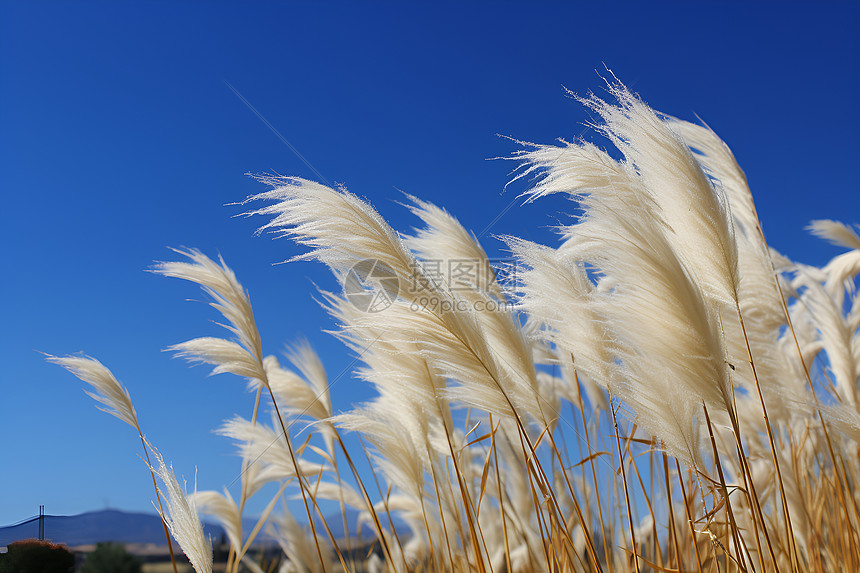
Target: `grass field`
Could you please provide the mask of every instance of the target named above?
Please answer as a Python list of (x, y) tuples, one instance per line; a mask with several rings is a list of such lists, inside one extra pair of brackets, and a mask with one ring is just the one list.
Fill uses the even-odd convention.
[[(365, 201), (343, 190), (296, 178), (259, 177), (270, 189), (249, 201), (268, 229), (290, 237), (343, 281), (344, 292), (318, 294), (340, 326), (336, 334), (357, 359), (356, 374), (376, 388), (377, 396), (345, 413), (333, 412), (323, 360), (308, 345), (298, 344), (285, 359), (265, 355), (249, 295), (225, 262), (188, 249), (153, 270), (201, 285), (228, 331), (225, 338), (202, 337), (174, 345), (173, 353), (243, 378), (255, 394), (251, 418), (233, 417), (220, 430), (242, 453), (242, 481), (234, 491), (186, 493), (153, 445), (145, 443), (130, 396), (106, 367), (90, 357), (50, 357), (92, 386), (101, 406), (136, 429), (156, 479), (164, 520), (198, 573), (213, 571), (212, 553), (197, 514), (213, 515), (225, 528), (232, 546), (226, 571), (259, 570), (247, 552), (265, 524), (282, 545), (286, 571), (777, 571), (847, 571), (860, 569), (860, 514), (858, 510), (860, 314), (855, 278), (860, 269), (860, 238), (854, 228), (834, 221), (813, 221), (810, 231), (846, 250), (821, 269), (797, 264), (768, 247), (744, 173), (725, 144), (707, 128), (656, 113), (618, 83), (609, 83), (610, 100), (580, 98), (595, 116), (593, 128), (616, 146), (610, 152), (588, 142), (522, 146), (517, 175), (533, 182), (528, 201), (559, 192), (570, 197), (572, 220), (561, 225), (559, 245), (545, 246), (506, 236), (512, 258), (507, 268), (494, 268), (478, 242), (449, 212), (413, 197), (407, 206), (425, 225), (411, 234), (397, 232)], [(357, 552), (335, 540), (321, 503), (357, 509), (376, 539), (372, 554)], [(271, 482), (279, 486), (255, 529), (241, 527), (246, 501)], [(348, 448), (342, 440), (347, 431), (361, 434), (365, 449)], [(278, 504), (283, 495), (302, 502), (295, 517)]]

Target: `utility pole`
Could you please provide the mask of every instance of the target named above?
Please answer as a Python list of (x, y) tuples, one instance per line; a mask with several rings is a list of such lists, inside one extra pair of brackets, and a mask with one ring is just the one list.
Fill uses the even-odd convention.
[(45, 521), (44, 505), (40, 505), (39, 523), (38, 538), (40, 541), (44, 541), (45, 531), (44, 525)]

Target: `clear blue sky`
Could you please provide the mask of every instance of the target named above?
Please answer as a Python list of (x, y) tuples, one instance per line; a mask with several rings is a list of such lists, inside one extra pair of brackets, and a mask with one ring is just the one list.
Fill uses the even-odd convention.
[[(764, 4), (752, 9), (739, 2), (619, 4), (609, 7), (529, 6), (512, 3), (342, 4), (244, 4), (97, 2), (60, 3), (0, 1), (0, 246), (3, 256), (0, 385), (0, 525), (35, 514), (42, 503), (52, 515), (110, 507), (150, 510), (151, 488), (133, 432), (118, 421), (95, 410), (76, 378), (43, 361), (37, 350), (59, 355), (83, 351), (104, 361), (130, 389), (146, 433), (180, 472), (207, 490), (233, 481), (239, 465), (230, 445), (210, 431), (235, 412), (248, 416), (252, 402), (241, 381), (227, 375), (207, 379), (205, 367), (191, 368), (160, 350), (171, 344), (220, 331), (209, 321), (215, 317), (192, 285), (143, 272), (155, 260), (171, 257), (168, 246), (190, 246), (224, 256), (250, 291), (268, 354), (305, 335), (320, 352), (333, 378), (350, 363), (348, 352), (321, 329), (332, 325), (313, 299), (313, 282), (334, 289), (333, 280), (316, 264), (271, 265), (300, 252), (290, 242), (252, 235), (264, 221), (230, 217), (242, 209), (224, 205), (263, 190), (244, 173), (269, 171), (312, 178), (316, 176), (225, 86), (228, 81), (326, 177), (369, 199), (399, 230), (415, 223), (398, 204), (397, 188), (447, 207), (477, 234), (525, 188), (517, 184), (502, 194), (512, 164), (485, 159), (515, 152), (515, 145), (495, 134), (541, 142), (580, 135), (586, 112), (563, 94), (562, 85), (580, 94), (602, 86), (595, 71), (606, 65), (656, 109), (688, 119), (704, 118), (732, 147), (748, 175), (771, 244), (800, 261), (821, 264), (838, 251), (808, 236), (802, 229), (814, 217), (860, 222), (860, 188), (856, 174), (860, 152), (860, 11), (857, 3)], [(556, 222), (566, 202), (554, 198), (507, 211), (482, 240), (492, 254), (501, 252), (492, 234), (516, 234), (542, 241), (554, 240), (547, 227)], [(346, 374), (333, 387), (336, 410), (368, 396), (365, 387)]]

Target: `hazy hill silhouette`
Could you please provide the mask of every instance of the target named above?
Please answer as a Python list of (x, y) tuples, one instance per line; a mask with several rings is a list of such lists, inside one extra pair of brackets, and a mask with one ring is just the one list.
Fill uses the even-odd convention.
[[(61, 543), (71, 546), (92, 544), (103, 541), (114, 541), (122, 543), (153, 543), (159, 545), (166, 544), (161, 519), (154, 514), (127, 512), (113, 509), (107, 509), (70, 516), (45, 515), (45, 538), (56, 543)], [(4, 546), (14, 541), (29, 538), (38, 538), (39, 521), (37, 517), (25, 522), (6, 527), (0, 527), (0, 546)], [(223, 531), (220, 526), (204, 523), (204, 531), (214, 540), (219, 539)]]
[[(161, 519), (155, 514), (129, 512), (113, 509), (107, 509), (70, 516), (45, 515), (45, 538), (53, 542), (65, 544), (69, 546), (88, 545), (106, 541), (113, 541), (126, 544), (128, 543), (166, 545)], [(38, 537), (39, 521), (38, 516), (17, 524), (0, 528), (0, 547), (5, 546), (14, 541)], [(338, 539), (344, 536), (342, 518), (339, 514), (326, 517), (333, 535)], [(204, 531), (214, 543), (221, 538), (223, 530), (219, 525), (204, 522)], [(350, 534), (354, 536), (358, 511), (347, 509), (347, 516), (351, 529)], [(251, 531), (255, 524), (255, 520), (248, 518), (243, 520), (243, 527), (246, 533)], [(406, 528), (399, 519), (394, 519), (397, 529)], [(272, 541), (267, 535), (261, 533), (259, 540)], [(364, 535), (370, 534), (370, 527), (365, 524)]]

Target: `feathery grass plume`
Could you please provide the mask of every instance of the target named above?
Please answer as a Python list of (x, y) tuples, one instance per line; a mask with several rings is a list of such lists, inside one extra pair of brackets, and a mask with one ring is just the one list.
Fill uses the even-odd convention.
[(249, 297), (233, 272), (220, 257), (217, 263), (196, 249), (173, 249), (179, 254), (188, 258), (192, 262), (158, 262), (151, 271), (164, 276), (183, 279), (198, 284), (212, 299), (211, 306), (220, 312), (228, 322), (223, 326), (236, 335), (239, 343), (219, 338), (205, 337), (195, 339), (169, 347), (179, 355), (194, 360), (217, 365), (212, 374), (230, 372), (266, 384), (266, 377), (262, 365), (262, 354), (261, 343)]
[[(709, 127), (694, 124), (674, 118), (667, 117), (672, 129), (682, 137), (707, 175), (724, 191), (729, 203), (734, 221), (740, 279), (738, 297), (746, 328), (760, 373), (769, 374), (771, 356), (766, 355), (773, 347), (773, 337), (786, 322), (777, 290), (773, 287), (774, 270), (771, 256), (763, 240), (756, 211), (746, 177), (728, 146)], [(727, 334), (728, 343), (736, 342), (736, 346), (742, 345), (742, 337)], [(731, 330), (735, 321), (724, 320), (727, 330)], [(730, 356), (745, 354), (747, 350), (732, 352), (730, 347)], [(771, 381), (767, 386), (772, 389), (774, 385)]]
[(136, 413), (127, 389), (117, 380), (109, 369), (96, 359), (86, 356), (69, 356), (61, 357), (46, 355), (46, 361), (62, 366), (81, 380), (93, 387), (95, 392), (85, 391), (85, 393), (103, 406), (98, 409), (114, 416), (140, 431)]
[(326, 481), (322, 481), (314, 485), (314, 492), (316, 499), (321, 500), (342, 501), (347, 505), (355, 509), (361, 510), (364, 515), (360, 515), (359, 520), (366, 519), (369, 524), (370, 517), (365, 500), (357, 490), (348, 484), (342, 481), (335, 483)]
[(706, 174), (717, 182), (727, 197), (736, 228), (747, 236), (757, 235), (758, 218), (746, 176), (728, 145), (707, 126), (695, 124), (669, 116), (663, 116), (669, 123), (671, 130), (681, 137)]
[(188, 496), (190, 501), (195, 504), (198, 513), (214, 516), (224, 529), (231, 545), (235, 548), (243, 547), (242, 534), (242, 517), (237, 504), (227, 489), (225, 487), (222, 493), (215, 491), (196, 491)]
[[(828, 293), (823, 285), (813, 280), (804, 280), (806, 287), (799, 301), (808, 309), (818, 330), (822, 346), (827, 355), (828, 367), (833, 374), (833, 382), (839, 399), (856, 408), (858, 407), (858, 383), (860, 375), (860, 364), (857, 360), (856, 349), (856, 337), (857, 325), (855, 317), (843, 315), (842, 310)], [(803, 272), (797, 277), (803, 281)]]
[[(446, 382), (428, 363), (428, 358), (419, 345), (420, 337), (410, 330), (404, 331), (405, 321), (380, 322), (389, 315), (390, 308), (382, 313), (369, 316), (343, 298), (323, 292), (329, 310), (342, 326), (337, 334), (366, 364), (357, 374), (375, 386), (380, 395), (375, 401), (347, 414), (332, 419), (346, 429), (355, 429), (365, 432), (365, 437), (378, 449), (374, 459), (381, 464), (382, 473), (403, 492), (416, 498), (419, 506), (424, 503), (424, 472), (434, 472), (436, 504), (445, 525), (436, 524), (434, 516), (421, 512), (426, 528), (437, 535), (430, 533), (436, 551), (447, 545), (451, 524), (460, 522), (451, 497), (447, 495), (452, 486), (439, 480), (446, 473), (438, 469), (438, 458), (454, 457), (453, 443), (457, 443), (448, 401), (441, 395)], [(397, 546), (391, 548), (390, 565), (399, 568), (404, 557)], [(378, 529), (381, 542), (388, 544), (388, 534)], [(388, 434), (392, 427), (399, 429), (393, 437)], [(386, 502), (384, 512), (390, 511)], [(440, 555), (437, 560), (447, 560)]]
[(172, 468), (167, 466), (159, 452), (153, 448), (152, 450), (159, 465), (153, 469), (162, 482), (163, 486), (160, 490), (167, 503), (166, 511), (157, 508), (163, 520), (189, 560), (197, 573), (212, 573), (213, 557), (211, 542), (206, 538), (199, 517), (195, 500), (186, 493), (185, 487), (181, 486), (174, 475)]
[[(531, 387), (538, 409), (542, 409), (544, 400), (541, 396), (534, 366), (533, 349), (518, 318), (506, 307), (507, 299), (485, 252), (475, 237), (468, 232), (457, 219), (444, 210), (428, 202), (409, 196), (412, 205), (408, 206), (413, 213), (422, 219), (426, 227), (417, 230), (415, 235), (406, 239), (407, 246), (416, 252), (419, 259), (425, 265), (432, 264), (441, 268), (444, 289), (455, 291), (460, 303), (475, 310), (474, 315), (480, 322), (490, 350), (494, 353), (500, 365), (508, 370), (511, 376), (520, 380), (522, 385)], [(465, 272), (458, 272), (458, 267), (467, 265)], [(553, 417), (555, 412), (548, 412), (546, 416)]]
[[(550, 191), (567, 191), (585, 212), (580, 222), (565, 229), (564, 254), (592, 269), (600, 281), (609, 281), (605, 289), (595, 291), (593, 306), (606, 320), (613, 366), (607, 387), (635, 410), (638, 424), (660, 439), (665, 450), (695, 467), (701, 466), (698, 438), (698, 415), (703, 401), (712, 410), (733, 412), (733, 402), (724, 345), (717, 321), (719, 305), (736, 301), (737, 283), (736, 258), (725, 198), (713, 189), (685, 146), (672, 134), (658, 133), (651, 158), (648, 137), (641, 133), (659, 119), (637, 99), (617, 93), (623, 107), (615, 108), (592, 98), (591, 105), (606, 116), (605, 132), (626, 154), (625, 161), (616, 162), (592, 146), (564, 144), (565, 150), (554, 154), (541, 147), (518, 155), (527, 162), (534, 157), (546, 167), (548, 183), (537, 183), (532, 198)], [(679, 218), (674, 201), (681, 201), (685, 207), (700, 209), (696, 221), (683, 229), (686, 234), (698, 233), (697, 241), (712, 241), (706, 263), (691, 264), (686, 249), (697, 242), (680, 241), (674, 219), (671, 226), (665, 217)], [(688, 172), (679, 180), (661, 164), (674, 161), (677, 168)], [(635, 136), (642, 138), (642, 150), (630, 148)], [(674, 194), (651, 186), (675, 184)], [(691, 192), (684, 186), (697, 185)]]
[[(804, 375), (796, 376), (796, 356), (781, 351), (779, 338), (786, 321), (779, 288), (782, 279), (775, 275), (774, 261), (781, 256), (769, 251), (763, 235), (746, 177), (728, 146), (710, 128), (667, 116), (673, 130), (683, 138), (706, 173), (726, 194), (734, 221), (740, 279), (737, 294), (740, 311), (744, 321), (743, 328), (730, 311), (720, 313), (720, 320), (725, 336), (729, 364), (735, 366), (747, 363), (751, 354), (755, 362), (756, 378), (749, 368), (734, 368), (732, 374), (734, 385), (747, 391), (736, 394), (737, 406), (751, 414), (737, 417), (740, 427), (755, 433), (766, 431), (759, 416), (753, 415), (753, 407), (762, 409), (755, 401), (757, 379), (771, 415), (774, 419), (787, 419), (793, 416), (806, 417), (813, 399), (808, 393)], [(721, 418), (720, 413), (715, 411), (715, 418)]]
[[(162, 507), (154, 472), (152, 469), (146, 441), (141, 430), (134, 407), (127, 389), (117, 380), (111, 371), (97, 360), (86, 356), (74, 356), (58, 357), (46, 354), (46, 360), (64, 367), (80, 379), (93, 387), (97, 392), (84, 391), (92, 398), (104, 406), (99, 409), (116, 417), (133, 427), (138, 433), (155, 490), (159, 511)], [(162, 520), (170, 557), (175, 573), (176, 566), (172, 544), (166, 522)]]
[(661, 218), (667, 226), (666, 238), (702, 286), (706, 295), (734, 305), (737, 298), (739, 275), (737, 267), (737, 252), (730, 208), (724, 190), (707, 176), (682, 138), (672, 130), (672, 123), (661, 118), (637, 96), (617, 81), (607, 84), (609, 93), (617, 100), (618, 105), (612, 105), (594, 96), (579, 99), (601, 116), (605, 124), (594, 126), (609, 138), (624, 155), (627, 162), (635, 171), (657, 207)]
[[(281, 429), (276, 430), (258, 422), (254, 423), (237, 415), (232, 419), (225, 422), (217, 432), (238, 442), (241, 457), (251, 463), (262, 464), (255, 482), (260, 485), (273, 481), (279, 481), (296, 477), (298, 473), (304, 476), (314, 476), (327, 469), (328, 465), (315, 463), (296, 457), (298, 471), (289, 450), (289, 446)], [(252, 488), (249, 495), (256, 490)]]
[(601, 189), (618, 184), (627, 185), (628, 176), (622, 165), (615, 161), (610, 155), (593, 144), (585, 141), (573, 143), (560, 139), (560, 145), (543, 145), (520, 141), (515, 142), (527, 148), (513, 153), (509, 159), (519, 162), (518, 173), (507, 185), (530, 175), (539, 175), (538, 180), (524, 193), (529, 201), (555, 193), (587, 193), (593, 189)]
[[(572, 359), (586, 386), (592, 406), (599, 407), (605, 404), (605, 398), (590, 385), (595, 381), (605, 384), (610, 380), (610, 371), (613, 367), (613, 359), (609, 352), (607, 334), (602, 317), (596, 314), (592, 292), (595, 288), (582, 265), (576, 261), (564, 257), (558, 250), (514, 237), (505, 237), (507, 244), (511, 251), (522, 264), (519, 305), (531, 319), (545, 326), (546, 330), (537, 335), (543, 336), (556, 345), (557, 360), (563, 363)], [(579, 400), (571, 399), (572, 403), (577, 404)]]
[[(585, 212), (579, 223), (565, 227), (565, 242), (559, 251), (594, 270), (592, 274), (607, 285), (594, 294), (594, 309), (607, 309), (605, 320), (615, 361), (620, 363), (627, 389), (662, 387), (659, 381), (630, 383), (631, 366), (657, 360), (652, 373), (667, 365), (673, 377), (690, 391), (685, 417), (699, 408), (694, 403), (704, 399), (712, 413), (732, 412), (734, 400), (726, 361), (727, 353), (721, 330), (733, 330), (741, 278), (732, 214), (722, 182), (707, 173), (668, 119), (662, 118), (620, 84), (609, 84), (609, 92), (619, 103), (614, 106), (593, 96), (578, 99), (597, 112), (605, 123), (595, 127), (621, 150), (625, 158), (618, 162), (589, 143), (533, 147), (514, 156), (525, 162), (522, 174), (536, 172), (543, 176), (528, 194), (531, 199), (553, 192), (567, 192)], [(732, 172), (733, 158), (724, 156), (708, 165), (722, 168), (733, 195), (744, 198), (745, 181), (739, 169)], [(755, 210), (750, 204), (739, 210), (751, 221)], [(745, 262), (767, 268), (761, 252), (754, 260)], [(646, 366), (640, 371), (645, 380), (651, 377)], [(773, 339), (772, 329), (759, 340)], [(708, 150), (721, 148), (710, 139)], [(774, 322), (775, 303), (768, 318)], [(630, 403), (629, 395), (615, 393)]]
[(814, 220), (810, 222), (808, 228), (814, 235), (827, 240), (836, 246), (840, 246), (855, 250), (860, 250), (860, 237), (855, 229), (841, 222), (826, 219), (824, 220)]
[(266, 374), (260, 363), (242, 346), (232, 341), (214, 337), (201, 337), (170, 346), (168, 349), (175, 352), (176, 356), (185, 358), (192, 362), (200, 362), (215, 365), (211, 375), (230, 373), (247, 378), (255, 383), (259, 381), (267, 381)]
[[(256, 419), (262, 386), (268, 389), (281, 430), (286, 451), (290, 460), (288, 464), (294, 470), (301, 470), (303, 465), (296, 460), (289, 435), (270, 387), (263, 363), (261, 341), (248, 295), (231, 270), (221, 258), (218, 264), (197, 250), (176, 251), (191, 259), (192, 263), (176, 262), (164, 262), (157, 264), (153, 271), (159, 274), (180, 278), (199, 284), (214, 301), (210, 304), (224, 316), (228, 324), (222, 325), (237, 336), (239, 343), (210, 338), (196, 339), (170, 348), (180, 354), (193, 359), (216, 364), (216, 371), (244, 372), (252, 388), (257, 387), (257, 395), (252, 422)], [(316, 532), (304, 476), (300, 473), (297, 478), (312, 531)], [(248, 495), (243, 470), (243, 489), (239, 507), (243, 508)], [(285, 469), (271, 463), (267, 469), (276, 476)], [(264, 474), (260, 472), (254, 476), (261, 480)], [(248, 465), (245, 459), (242, 466)], [(323, 525), (327, 526), (323, 518)]]
[[(324, 371), (321, 378), (314, 378), (315, 381), (306, 380), (294, 372), (283, 367), (275, 356), (266, 356), (263, 362), (267, 379), (279, 403), (287, 411), (295, 414), (308, 416), (316, 420), (323, 420), (332, 416), (329, 394)], [(320, 388), (320, 382), (326, 384)]]
[[(322, 361), (308, 341), (302, 340), (295, 344), (287, 354), (288, 359), (300, 372), (315, 395), (317, 401), (321, 404), (320, 415), (324, 412), (326, 416), (331, 416), (332, 410), (328, 377)], [(322, 417), (313, 416), (318, 419)]]
[[(467, 385), (481, 379), (481, 391), (486, 399), (493, 395), (494, 410), (516, 416), (512, 406), (519, 407), (528, 403), (528, 409), (541, 415), (535, 397), (535, 389), (528, 377), (513, 376), (496, 360), (474, 311), (462, 311), (460, 300), (454, 293), (440, 288), (423, 273), (421, 266), (397, 233), (384, 221), (372, 207), (344, 189), (338, 191), (303, 179), (259, 176), (260, 181), (273, 185), (274, 189), (247, 199), (278, 201), (272, 205), (247, 213), (276, 216), (259, 230), (281, 229), (282, 234), (293, 237), (297, 243), (310, 247), (311, 251), (292, 260), (317, 259), (326, 264), (339, 276), (343, 277), (355, 262), (371, 259), (381, 262), (394, 272), (400, 281), (399, 295), (406, 301), (422, 306), (422, 301), (431, 300), (436, 302), (415, 312), (397, 303), (372, 318), (385, 324), (386, 328), (395, 326), (395, 322), (409, 325), (410, 337), (416, 340), (425, 339), (424, 331), (415, 328), (418, 321), (444, 340), (426, 346), (436, 349), (441, 362), (430, 360), (434, 367), (442, 367), (443, 375), (468, 372), (468, 376), (447, 376)], [(394, 320), (397, 307), (407, 313)], [(458, 347), (462, 350), (452, 354), (449, 349)]]
[[(786, 291), (791, 292), (792, 302), (788, 303), (789, 314), (793, 328), (794, 336), (789, 332), (780, 337), (779, 342), (780, 349), (786, 356), (796, 358), (792, 363), (794, 367), (793, 374), (801, 378), (806, 376), (801, 365), (797, 363), (797, 350), (795, 346), (799, 347), (802, 362), (807, 368), (811, 368), (815, 359), (824, 348), (823, 343), (820, 338), (815, 319), (809, 309), (801, 300), (804, 280), (816, 280), (814, 269), (808, 269), (801, 266), (792, 264), (791, 269), (798, 275), (789, 283), (791, 287)], [(795, 336), (798, 341), (795, 345)]]
[(214, 300), (210, 304), (223, 315), (229, 324), (224, 326), (237, 335), (243, 346), (257, 359), (261, 361), (260, 339), (247, 293), (237, 279), (234, 273), (219, 256), (218, 264), (197, 249), (172, 249), (177, 253), (190, 259), (191, 263), (178, 261), (157, 263), (151, 271), (157, 274), (186, 280), (198, 284)]
[[(740, 213), (735, 219), (741, 238), (738, 242), (738, 267), (753, 275), (735, 282), (735, 292), (740, 331), (745, 343), (755, 390), (759, 399), (785, 514), (786, 532), (792, 569), (798, 566), (795, 536), (792, 530), (785, 484), (792, 476), (784, 478), (781, 469), (779, 449), (773, 437), (775, 427), (770, 423), (766, 403), (770, 404), (771, 417), (775, 412), (786, 420), (793, 409), (808, 410), (815, 400), (799, 384), (781, 383), (780, 375), (788, 370), (784, 361), (780, 362), (778, 354), (773, 352), (773, 330), (767, 338), (767, 326), (783, 327), (773, 294), (761, 289), (770, 281), (758, 280), (763, 269), (770, 271), (772, 264), (767, 264), (766, 244), (745, 178), (728, 148), (711, 132), (677, 122), (693, 146), (700, 148), (698, 158), (705, 170), (716, 176), (719, 187), (725, 187), (730, 200)], [(739, 339), (734, 334), (734, 321), (725, 321), (729, 339)], [(775, 289), (780, 307), (783, 307), (782, 294)], [(755, 284), (751, 292), (744, 292), (744, 287)], [(756, 302), (750, 305), (749, 293), (755, 296)], [(776, 319), (777, 325), (768, 325), (766, 321)], [(753, 315), (752, 323), (745, 312)], [(736, 361), (733, 351), (730, 361)], [(754, 237), (756, 233), (761, 238), (760, 242)], [(808, 413), (800, 411), (799, 418)]]
[[(573, 177), (567, 190), (586, 211), (580, 222), (566, 229), (565, 255), (590, 267), (611, 286), (593, 291), (592, 308), (606, 321), (608, 351), (613, 355), (610, 379), (604, 381), (612, 392), (627, 401), (637, 413), (639, 423), (661, 439), (672, 455), (694, 464), (699, 461), (695, 417), (702, 399), (720, 409), (725, 407), (728, 382), (725, 372), (722, 343), (713, 315), (701, 289), (666, 237), (670, 232), (633, 165), (587, 161), (593, 172), (586, 194), (576, 187), (580, 180)], [(563, 178), (555, 177), (555, 188), (561, 190)], [(586, 160), (596, 151), (585, 148)], [(576, 149), (568, 149), (567, 158), (576, 155)]]
[[(396, 300), (383, 312), (367, 314), (344, 298), (324, 293), (329, 310), (339, 321), (345, 339), (360, 356), (388, 340), (397, 345), (406, 345), (411, 352), (418, 352), (435, 377), (441, 380), (452, 380), (475, 387), (473, 392), (462, 392), (468, 399), (467, 404), (508, 416), (518, 417), (518, 409), (523, 408), (536, 416), (534, 390), (522, 378), (514, 379), (508, 370), (500, 366), (491, 348), (476, 312), (468, 305), (459, 304), (453, 293), (440, 290), (428, 295), (430, 302)], [(426, 397), (432, 396), (437, 390), (448, 399), (457, 400), (449, 393), (458, 391), (450, 387), (434, 390), (428, 387)]]
[(860, 412), (858, 412), (856, 406), (847, 404), (837, 404), (828, 406), (822, 406), (821, 411), (827, 420), (832, 423), (844, 434), (856, 442), (860, 442)]
[(256, 215), (274, 216), (271, 221), (259, 229), (258, 233), (271, 230), (282, 236), (288, 236), (301, 245), (309, 247), (310, 251), (290, 260), (319, 260), (338, 273), (346, 273), (355, 263), (370, 258), (379, 261), (393, 271), (401, 281), (401, 292), (407, 292), (406, 286), (414, 282), (417, 265), (413, 257), (398, 235), (371, 206), (345, 189), (335, 190), (320, 184), (299, 178), (256, 175), (257, 180), (274, 188), (269, 191), (249, 197), (243, 204), (252, 201), (275, 201), (271, 205), (245, 213), (249, 216)]
[[(484, 393), (494, 394), (495, 409), (512, 416), (510, 392), (517, 392), (516, 404), (522, 404), (521, 396), (534, 402), (534, 389), (527, 378), (513, 377), (498, 365), (486, 340), (475, 312), (461, 311), (462, 304), (454, 293), (440, 287), (422, 271), (422, 267), (399, 236), (378, 214), (372, 207), (344, 189), (339, 191), (301, 179), (259, 176), (259, 181), (275, 186), (271, 191), (254, 196), (247, 200), (274, 200), (275, 204), (253, 211), (247, 214), (276, 215), (273, 220), (259, 230), (279, 229), (300, 244), (312, 247), (311, 251), (292, 260), (317, 259), (326, 264), (341, 278), (358, 261), (372, 259), (387, 265), (400, 279), (399, 295), (408, 301), (422, 305), (422, 301), (431, 300), (437, 304), (428, 309), (425, 301), (423, 312), (400, 315), (400, 321), (414, 322), (418, 315), (446, 341), (439, 346), (442, 354), (449, 355), (448, 348), (460, 346), (462, 350), (453, 356), (471, 364), (465, 369), (473, 371), (475, 367), (481, 372), (480, 379), (485, 380)], [(386, 327), (394, 326), (392, 306), (372, 320), (386, 320)], [(412, 327), (411, 337), (419, 341), (425, 336)], [(472, 380), (473, 376), (456, 378), (462, 382)], [(458, 363), (456, 370), (463, 372), (462, 363)], [(452, 367), (450, 358), (442, 362)]]
[(845, 247), (852, 250), (835, 257), (822, 269), (826, 275), (826, 287), (828, 291), (840, 307), (844, 301), (845, 291), (853, 295), (857, 287), (854, 279), (860, 272), (860, 237), (855, 229), (843, 223), (830, 220), (812, 220), (808, 228), (815, 235), (826, 240), (835, 245)]
[[(420, 218), (425, 223), (426, 227), (418, 229), (414, 235), (406, 238), (406, 245), (412, 249), (421, 260), (444, 263), (439, 266), (438, 271), (444, 285), (451, 289), (462, 288), (483, 290), (502, 302), (505, 298), (501, 287), (496, 279), (496, 273), (491, 264), (485, 251), (476, 237), (467, 231), (458, 220), (443, 208), (413, 196), (406, 195), (411, 204), (406, 205), (412, 213)], [(459, 262), (472, 265), (468, 273), (458, 273), (456, 268), (446, 263)]]
[(525, 378), (512, 375), (510, 370), (502, 366), (493, 351), (475, 311), (441, 310), (411, 305), (404, 301), (395, 301), (386, 311), (372, 315), (357, 313), (352, 324), (369, 322), (393, 340), (414, 344), (424, 358), (434, 374), (445, 380), (456, 382), (457, 386), (450, 385), (443, 389), (443, 395), (449, 400), (456, 401), (508, 417), (519, 418), (521, 412), (539, 420), (542, 414), (535, 399), (534, 390)]
[[(315, 543), (321, 546), (327, 546), (327, 541), (319, 535), (316, 542), (311, 538), (311, 533), (299, 524), (285, 505), (283, 511), (278, 513), (266, 528), (268, 534), (275, 538), (287, 558), (281, 568), (284, 573), (322, 573), (335, 570), (335, 564), (328, 561), (324, 562), (325, 568), (319, 560), (315, 548)], [(330, 551), (326, 550), (325, 555), (329, 555)]]
[(343, 299), (329, 294), (325, 294), (329, 310), (343, 327), (337, 334), (361, 359), (365, 366), (357, 370), (356, 375), (374, 386), (382, 397), (387, 396), (400, 401), (406, 409), (394, 409), (387, 413), (391, 417), (408, 424), (412, 431), (410, 435), (423, 435), (433, 449), (441, 455), (447, 455), (449, 448), (447, 439), (453, 430), (452, 416), (449, 404), (443, 397), (446, 380), (432, 370), (418, 342), (405, 338), (401, 329), (387, 329), (377, 321), (373, 320)]
[[(366, 366), (359, 371), (361, 377), (375, 385), (380, 394), (376, 400), (354, 411), (334, 418), (340, 428), (361, 431), (376, 449), (374, 460), (389, 482), (413, 502), (410, 510), (415, 519), (414, 527), (432, 538), (434, 560), (450, 563), (450, 558), (438, 552), (450, 542), (453, 526), (460, 529), (463, 519), (468, 523), (472, 518), (461, 516), (460, 511), (473, 512), (466, 500), (459, 510), (452, 505), (453, 491), (469, 500), (478, 494), (471, 491), (472, 475), (480, 476), (481, 470), (473, 472), (463, 458), (469, 451), (454, 431), (448, 403), (444, 398), (445, 378), (430, 364), (439, 358), (424, 347), (419, 332), (414, 330), (414, 317), (410, 321), (406, 312), (424, 315), (432, 322), (436, 314), (411, 309), (402, 301), (397, 301), (385, 311), (371, 316), (358, 310), (343, 299), (324, 293), (332, 312), (343, 326), (339, 336), (357, 352)], [(453, 485), (443, 481), (449, 474), (439, 461), (450, 457), (454, 461)], [(418, 553), (413, 540), (404, 547), (403, 559), (415, 559)], [(441, 524), (425, 504), (425, 497), (440, 513)], [(428, 473), (433, 477), (434, 488), (426, 488), (425, 479)], [(385, 507), (389, 512), (392, 508), (386, 501)]]
[(405, 493), (419, 499), (424, 497), (425, 469), (429, 464), (426, 460), (426, 448), (423, 437), (417, 433), (418, 425), (409, 419), (414, 410), (408, 402), (396, 399), (389, 395), (357, 408), (351, 412), (335, 416), (333, 420), (337, 426), (346, 430), (359, 432), (374, 445), (377, 451), (375, 461), (392, 483)]
[[(375, 386), (380, 395), (374, 401), (349, 413), (332, 418), (343, 429), (360, 431), (376, 448), (374, 460), (391, 485), (414, 501), (411, 511), (423, 521), (418, 528), (430, 538), (432, 560), (451, 563), (452, 557), (442, 551), (455, 541), (458, 529), (463, 540), (462, 516), (454, 501), (455, 490), (470, 498), (471, 492), (462, 493), (462, 462), (458, 464), (463, 440), (455, 430), (448, 400), (444, 396), (447, 381), (429, 364), (430, 354), (422, 349), (421, 338), (399, 312), (395, 312), (399, 318), (387, 323), (390, 309), (371, 317), (340, 297), (323, 292), (330, 310), (343, 328), (337, 334), (366, 364), (356, 374)], [(397, 544), (392, 549), (392, 566), (399, 568), (403, 559), (417, 559), (416, 541), (410, 541), (402, 553)], [(392, 511), (387, 494), (380, 513)], [(448, 476), (448, 460), (452, 460), (454, 476)], [(426, 486), (425, 477), (430, 477), (431, 488)], [(387, 541), (387, 534), (380, 530), (379, 534)]]

